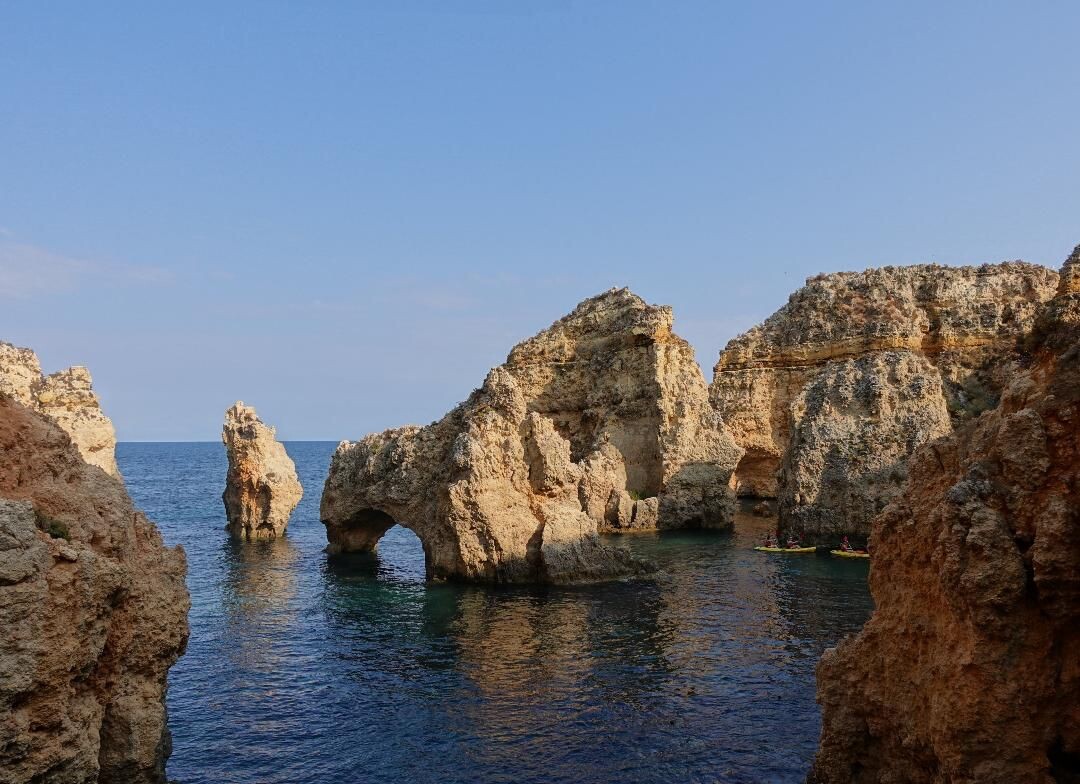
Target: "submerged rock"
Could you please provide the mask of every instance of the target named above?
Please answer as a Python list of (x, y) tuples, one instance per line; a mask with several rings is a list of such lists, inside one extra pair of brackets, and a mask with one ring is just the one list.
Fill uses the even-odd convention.
[(282, 444), (276, 440), (275, 429), (264, 424), (258, 417), (254, 408), (239, 401), (226, 411), (222, 435), (228, 458), (228, 468), (223, 499), (230, 533), (235, 537), (244, 539), (271, 538), (284, 534), (291, 514), (301, 499), (303, 492), (293, 463)]
[(50, 417), (68, 434), (86, 461), (101, 468), (113, 476), (120, 476), (115, 457), (116, 440), (114, 427), (108, 417), (102, 412), (98, 398), (93, 391), (90, 373), (85, 367), (75, 366), (47, 376), (43, 376), (38, 358), (32, 350), (0, 342), (0, 393), (11, 395), (18, 402)]
[(165, 548), (156, 527), (134, 508), (120, 480), (86, 463), (71, 438), (56, 421), (24, 405), (10, 395), (0, 395), (0, 605), (0, 781), (16, 784), (47, 782), (90, 784), (97, 782), (163, 783), (170, 742), (166, 721), (165, 691), (167, 673), (186, 645), (189, 598), (184, 581), (186, 565), (183, 550)]
[(871, 586), (877, 610), (862, 632), (824, 655), (818, 669), (818, 698), (823, 710), (822, 741), (810, 780), (819, 784), (970, 782), (993, 784), (1066, 782), (1080, 780), (1080, 291), (1066, 284), (1039, 318), (1028, 346), (1032, 355), (1030, 366), (1015, 374), (996, 409), (915, 453), (905, 487), (873, 524)]
[(482, 387), (440, 421), (426, 427), (404, 427), (338, 446), (322, 496), (321, 512), (332, 551), (371, 549), (395, 522), (414, 530), (424, 545), (429, 577), (505, 582), (572, 582), (636, 572), (641, 568), (624, 550), (601, 545), (598, 531), (642, 528), (697, 526), (723, 528), (731, 525), (734, 499), (726, 484), (741, 453), (709, 404), (705, 382), (688, 343), (673, 334), (671, 308), (651, 306), (627, 290), (614, 290), (582, 302), (571, 314), (512, 350), (505, 364), (491, 371)]
[(715, 367), (710, 397), (746, 454), (736, 469), (734, 482), (740, 495), (776, 498), (782, 529), (799, 532), (809, 541), (835, 542), (843, 534), (866, 537), (871, 521), (900, 488), (906, 477), (906, 459), (915, 449), (993, 407), (1021, 358), (1016, 341), (1031, 328), (1037, 311), (1056, 292), (1058, 273), (1023, 261), (976, 267), (910, 266), (825, 275), (810, 279), (776, 314), (728, 344)]

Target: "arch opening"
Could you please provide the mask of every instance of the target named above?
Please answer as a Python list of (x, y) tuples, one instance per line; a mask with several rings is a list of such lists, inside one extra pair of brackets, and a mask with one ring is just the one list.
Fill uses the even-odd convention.
[(377, 509), (364, 509), (351, 516), (341, 527), (339, 533), (340, 538), (339, 543), (341, 549), (345, 551), (374, 551), (379, 541), (397, 522), (389, 515)]
[(367, 553), (373, 555), (378, 551), (379, 572), (386, 571), (399, 576), (408, 576), (417, 570), (421, 574), (430, 573), (430, 553), (428, 544), (412, 526), (399, 521), (384, 511), (373, 508), (365, 508), (355, 513), (342, 524), (334, 526), (330, 552), (338, 554), (355, 553)]
[(780, 456), (749, 446), (732, 476), (732, 486), (737, 496), (743, 498), (776, 499), (778, 492), (777, 473), (780, 467), (781, 461)]

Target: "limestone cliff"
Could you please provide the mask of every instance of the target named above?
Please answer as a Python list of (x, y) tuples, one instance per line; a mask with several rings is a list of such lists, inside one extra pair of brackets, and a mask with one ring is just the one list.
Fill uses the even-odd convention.
[(651, 306), (623, 288), (589, 299), (547, 330), (513, 348), (506, 363), (492, 371), (481, 388), (440, 421), (426, 427), (405, 427), (339, 445), (322, 496), (321, 511), (332, 550), (369, 549), (396, 522), (415, 530), (425, 547), (429, 576), (503, 582), (566, 582), (605, 577), (638, 570), (622, 550), (602, 546), (597, 531), (680, 526), (727, 527), (731, 521), (734, 500), (726, 484), (741, 453), (708, 403), (706, 385), (688, 343), (673, 334), (671, 308)]
[(42, 374), (38, 358), (32, 350), (0, 342), (0, 392), (10, 395), (19, 402), (49, 416), (67, 432), (86, 461), (101, 468), (113, 476), (119, 476), (115, 455), (116, 438), (112, 423), (102, 411), (97, 397), (92, 389), (91, 375), (85, 367), (77, 366), (46, 376)]
[(1046, 307), (1026, 345), (1032, 355), (1031, 364), (1013, 377), (996, 409), (915, 453), (904, 490), (873, 523), (871, 586), (877, 610), (862, 632), (824, 655), (818, 669), (818, 697), (823, 709), (822, 742), (810, 780), (822, 784), (893, 782), (897, 784), (992, 784), (1072, 782), (1080, 780), (1080, 293), (1063, 273), (1059, 296)]
[[(182, 549), (166, 549), (156, 528), (134, 508), (119, 479), (87, 464), (58, 422), (18, 402), (9, 387), (0, 397), (0, 683), (0, 781), (16, 784), (39, 782), (144, 784), (165, 782), (164, 767), (170, 748), (164, 699), (167, 673), (186, 645), (189, 598), (184, 582), (185, 560)], [(25, 377), (33, 387), (39, 379), (29, 372)]]
[(264, 424), (258, 417), (255, 409), (239, 401), (226, 411), (222, 434), (228, 458), (226, 486), (222, 496), (230, 532), (234, 537), (243, 539), (272, 538), (284, 534), (291, 514), (304, 494), (294, 464), (281, 443), (276, 440), (275, 429)]
[(830, 542), (843, 533), (865, 538), (872, 519), (896, 493), (906, 477), (906, 458), (913, 450), (994, 405), (1019, 360), (1016, 340), (1030, 329), (1039, 307), (1053, 296), (1059, 280), (1055, 271), (1017, 261), (978, 267), (911, 266), (818, 276), (792, 295), (787, 304), (765, 322), (727, 344), (715, 368), (711, 400), (746, 453), (734, 475), (738, 493), (777, 498), (782, 527), (802, 532), (808, 539)]

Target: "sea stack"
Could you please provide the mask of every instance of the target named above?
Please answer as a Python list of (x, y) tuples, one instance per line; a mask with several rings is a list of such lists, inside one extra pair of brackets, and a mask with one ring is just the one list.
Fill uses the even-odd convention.
[(845, 534), (865, 542), (872, 521), (906, 482), (908, 458), (915, 450), (995, 406), (1022, 359), (1016, 341), (1030, 330), (1041, 307), (1057, 292), (1059, 275), (1054, 270), (1020, 261), (974, 267), (910, 266), (823, 275), (811, 279), (763, 323), (729, 342), (716, 364), (710, 398), (746, 454), (736, 469), (734, 482), (739, 495), (776, 498), (782, 530), (802, 535), (809, 543), (834, 544)]
[(862, 631), (824, 654), (818, 668), (818, 699), (824, 713), (821, 745), (809, 781), (819, 784), (970, 782), (993, 784), (1073, 782), (1080, 776), (1080, 289), (1064, 284), (1024, 339), (1025, 365), (1009, 382), (997, 407), (945, 438), (920, 448), (911, 460), (907, 484), (873, 525), (870, 584), (877, 610)]
[(439, 421), (425, 427), (404, 427), (338, 445), (322, 495), (321, 513), (332, 552), (371, 549), (395, 523), (411, 528), (423, 542), (429, 577), (491, 582), (573, 583), (635, 573), (643, 568), (622, 549), (601, 544), (598, 532), (671, 527), (730, 528), (735, 504), (727, 482), (742, 453), (709, 403), (706, 384), (689, 345), (673, 333), (671, 308), (649, 305), (626, 289), (614, 289), (580, 303), (572, 313), (513, 349), (505, 363), (490, 372), (482, 387)]
[(16, 401), (49, 417), (68, 433), (84, 460), (114, 476), (120, 476), (115, 457), (116, 436), (112, 422), (102, 411), (99, 400), (93, 390), (90, 373), (85, 367), (75, 366), (47, 376), (43, 376), (38, 358), (32, 350), (0, 341), (0, 393), (6, 393)]
[(274, 428), (266, 425), (258, 417), (254, 408), (239, 401), (226, 412), (222, 435), (228, 458), (228, 469), (223, 499), (230, 533), (237, 539), (273, 538), (284, 534), (291, 514), (304, 494), (294, 464), (281, 443), (276, 440)]
[[(8, 393), (0, 395), (0, 591), (0, 781), (12, 784), (38, 782), (163, 784), (171, 743), (167, 728), (165, 696), (168, 670), (184, 650), (188, 634), (189, 595), (185, 585), (186, 562), (182, 548), (166, 548), (156, 527), (134, 507), (121, 481), (87, 462), (60, 422)], [(23, 378), (36, 385), (38, 379), (30, 372)]]

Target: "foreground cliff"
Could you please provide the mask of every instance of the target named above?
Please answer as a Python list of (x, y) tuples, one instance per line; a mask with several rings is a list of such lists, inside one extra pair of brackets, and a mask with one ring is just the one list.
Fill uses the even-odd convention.
[(115, 455), (116, 438), (112, 423), (102, 411), (97, 397), (93, 391), (89, 370), (78, 365), (45, 377), (42, 373), (39, 360), (32, 350), (19, 347), (0, 341), (0, 393), (11, 395), (16, 401), (50, 417), (68, 434), (86, 461), (101, 468), (113, 476), (119, 476)]
[(407, 427), (369, 436), (356, 443), (343, 442), (335, 453), (320, 506), (332, 551), (368, 550), (397, 522), (414, 530), (424, 545), (429, 577), (504, 582), (573, 582), (635, 572), (640, 568), (620, 549), (602, 546), (598, 531), (690, 526), (730, 527), (734, 500), (726, 484), (741, 454), (708, 402), (706, 385), (688, 343), (672, 333), (671, 308), (651, 306), (624, 288), (582, 302), (571, 314), (512, 350), (506, 363), (490, 372), (482, 387), (440, 421), (426, 427)]
[(56, 421), (21, 404), (10, 394), (0, 394), (0, 677), (0, 782), (48, 782), (164, 783), (164, 764), (170, 749), (165, 706), (166, 675), (186, 644), (189, 597), (184, 583), (185, 561), (182, 550), (165, 548), (157, 529), (133, 507), (120, 481), (84, 461), (68, 433)]
[(905, 483), (907, 457), (921, 445), (951, 432), (954, 428), (994, 405), (1020, 360), (1016, 340), (1030, 330), (1041, 305), (1053, 296), (1059, 276), (1052, 270), (1018, 261), (1001, 264), (953, 268), (924, 265), (825, 275), (811, 279), (774, 316), (728, 344), (715, 367), (710, 397), (745, 453), (733, 479), (739, 494), (777, 498), (782, 526), (816, 542), (833, 543), (844, 533), (865, 539), (872, 520)]
[(254, 408), (239, 401), (226, 411), (222, 434), (228, 461), (225, 489), (222, 496), (230, 533), (237, 539), (273, 538), (284, 534), (291, 514), (302, 498), (303, 493), (294, 464), (281, 443), (276, 440), (275, 429), (264, 424), (259, 418)]
[(1062, 274), (1060, 291), (1021, 345), (1032, 356), (1030, 366), (1011, 379), (998, 408), (916, 453), (903, 492), (874, 523), (871, 587), (878, 609), (861, 633), (825, 654), (818, 668), (818, 697), (823, 709), (822, 743), (810, 780), (822, 784), (859, 782), (1008, 784), (1080, 781), (1080, 287), (1080, 247)]

